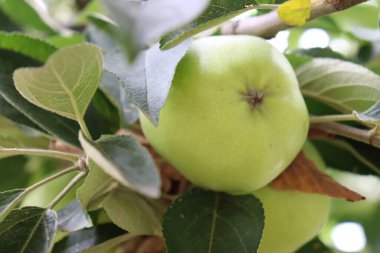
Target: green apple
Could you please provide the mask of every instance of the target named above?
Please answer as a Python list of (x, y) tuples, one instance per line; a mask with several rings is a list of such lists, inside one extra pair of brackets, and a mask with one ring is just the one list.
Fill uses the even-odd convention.
[(214, 190), (237, 194), (251, 193), (267, 184), (284, 170), (298, 153), (305, 141), (308, 129), (308, 113), (293, 69), (284, 56), (263, 39), (251, 36), (216, 36), (196, 40), (178, 66), (165, 104), (161, 110), (158, 127), (154, 127), (145, 116), (141, 114), (141, 125), (146, 138), (157, 151), (196, 185)]
[[(260, 244), (258, 253), (293, 253), (304, 244), (316, 236), (328, 217), (331, 204), (331, 198), (326, 196), (315, 194), (310, 194), (294, 191), (279, 191), (267, 186), (257, 191), (253, 194), (260, 199), (263, 204), (265, 215), (265, 225), (262, 240)], [(307, 156), (321, 169), (324, 167), (323, 161), (314, 148), (309, 143), (304, 149)]]

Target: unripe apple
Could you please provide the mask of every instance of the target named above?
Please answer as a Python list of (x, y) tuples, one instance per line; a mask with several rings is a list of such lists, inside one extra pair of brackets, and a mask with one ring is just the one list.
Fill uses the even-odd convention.
[[(310, 194), (294, 191), (282, 191), (276, 190), (268, 186), (254, 192), (254, 195), (260, 199), (263, 204), (265, 215), (265, 225), (262, 240), (259, 247), (258, 253), (293, 253), (304, 244), (316, 236), (328, 217), (331, 204), (331, 198), (326, 196), (315, 194)], [(304, 149), (306, 154), (315, 164), (319, 169), (323, 169), (323, 162), (315, 149), (308, 143)]]
[(267, 184), (284, 170), (298, 153), (305, 141), (308, 128), (308, 114), (294, 71), (284, 56), (263, 39), (251, 36), (217, 36), (196, 40), (178, 66), (165, 104), (161, 110), (158, 127), (154, 127), (145, 116), (141, 114), (141, 123), (144, 134), (153, 147), (188, 179), (196, 185), (219, 191), (235, 194), (251, 193)]

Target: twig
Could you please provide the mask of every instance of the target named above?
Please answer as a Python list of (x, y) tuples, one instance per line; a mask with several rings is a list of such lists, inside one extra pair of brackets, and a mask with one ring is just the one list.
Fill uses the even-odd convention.
[(337, 123), (331, 122), (324, 122), (326, 123), (321, 123), (311, 124), (311, 128), (321, 129), (322, 130), (331, 134), (341, 136), (361, 142), (371, 145), (377, 148), (380, 148), (380, 135), (376, 135), (376, 134), (377, 133), (372, 130), (365, 130)]
[[(272, 12), (262, 15), (234, 22), (228, 23), (222, 26), (221, 30), (221, 34), (227, 35), (232, 34), (243, 34), (254, 35), (259, 36), (265, 38), (272, 38), (280, 31), (287, 29), (291, 27), (281, 21), (276, 11), (272, 11)], [(316, 3), (312, 7), (309, 21), (332, 13), (344, 10), (356, 5), (368, 1), (366, 0), (321, 0)]]
[(311, 124), (316, 123), (330, 122), (343, 121), (356, 121), (358, 120), (355, 116), (354, 114), (345, 114), (341, 115), (335, 115), (317, 116), (311, 116), (310, 119), (309, 118)]
[(58, 204), (60, 200), (62, 200), (71, 189), (87, 174), (87, 171), (82, 171), (82, 172), (75, 176), (69, 183), (48, 206), (49, 210), (50, 209), (54, 208), (56, 204)]

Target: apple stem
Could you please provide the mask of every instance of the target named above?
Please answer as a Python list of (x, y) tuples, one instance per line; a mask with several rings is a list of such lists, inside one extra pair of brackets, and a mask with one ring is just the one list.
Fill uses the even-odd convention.
[(310, 122), (310, 124), (328, 122), (347, 121), (356, 121), (358, 120), (355, 116), (354, 114), (345, 114), (343, 115), (335, 115), (317, 116), (312, 116), (309, 118)]

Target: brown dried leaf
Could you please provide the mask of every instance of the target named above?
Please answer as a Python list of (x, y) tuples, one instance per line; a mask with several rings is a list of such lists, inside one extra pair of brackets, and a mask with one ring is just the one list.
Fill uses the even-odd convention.
[(363, 196), (343, 186), (327, 175), (319, 170), (309, 158), (301, 151), (289, 167), (273, 181), (269, 184), (274, 188), (281, 190), (294, 190), (309, 193), (315, 193), (325, 195), (336, 198), (345, 199), (352, 202), (360, 201), (366, 199)]

